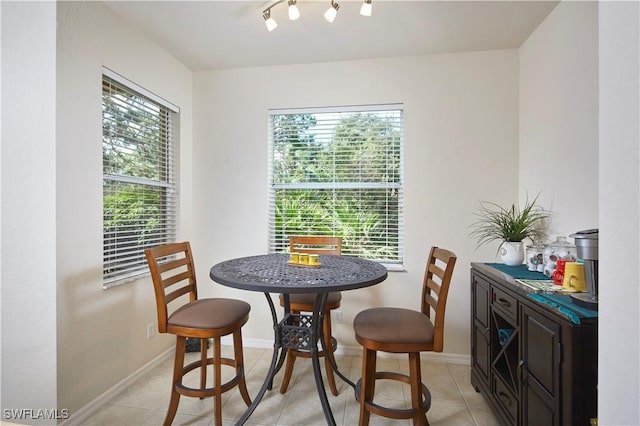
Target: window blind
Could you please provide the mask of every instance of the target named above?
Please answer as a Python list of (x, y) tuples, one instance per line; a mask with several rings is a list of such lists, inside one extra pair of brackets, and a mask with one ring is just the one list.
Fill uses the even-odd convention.
[(176, 239), (177, 227), (177, 198), (174, 162), (175, 129), (178, 119), (177, 108), (159, 102), (158, 96), (149, 96), (131, 88), (134, 83), (124, 84), (122, 78), (115, 79), (105, 73), (102, 82), (103, 168), (103, 286), (107, 287), (126, 282), (148, 272), (144, 250)]
[(288, 250), (288, 238), (293, 235), (323, 235), (340, 236), (343, 240), (342, 254), (366, 258), (390, 265), (401, 265), (403, 260), (403, 117), (401, 104), (334, 108), (281, 110), (271, 110), (269, 117), (269, 171), (270, 175), (269, 196), (269, 248), (271, 252), (284, 252)]

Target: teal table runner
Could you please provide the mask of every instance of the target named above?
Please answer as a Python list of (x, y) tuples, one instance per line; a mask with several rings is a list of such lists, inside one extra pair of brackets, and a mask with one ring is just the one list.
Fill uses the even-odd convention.
[(581, 318), (598, 318), (598, 312), (584, 308), (573, 303), (569, 295), (564, 295), (544, 293), (529, 293), (528, 297), (549, 306), (570, 319), (575, 324), (581, 324)]
[(486, 265), (490, 266), (503, 272), (511, 276), (515, 279), (543, 280), (550, 280), (547, 276), (540, 272), (533, 271), (529, 271), (526, 265), (511, 266), (500, 263), (486, 263)]

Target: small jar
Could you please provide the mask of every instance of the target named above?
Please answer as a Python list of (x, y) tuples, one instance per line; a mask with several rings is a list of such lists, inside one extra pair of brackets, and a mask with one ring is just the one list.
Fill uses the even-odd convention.
[(534, 271), (543, 272), (544, 268), (543, 259), (543, 254), (544, 246), (539, 244), (534, 244), (526, 247), (526, 261), (527, 267), (529, 271)]
[(545, 245), (543, 254), (544, 268), (544, 274), (548, 277), (552, 277), (556, 267), (557, 260), (563, 259), (566, 260), (576, 260), (576, 246), (568, 242), (565, 236), (558, 236), (554, 242)]

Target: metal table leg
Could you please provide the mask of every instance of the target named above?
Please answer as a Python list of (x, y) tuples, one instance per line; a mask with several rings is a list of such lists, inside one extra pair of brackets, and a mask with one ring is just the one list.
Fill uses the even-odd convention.
[[(318, 393), (325, 417), (328, 425), (335, 426), (335, 422), (327, 396), (321, 373), (320, 362), (318, 354), (318, 348), (317, 344), (319, 340), (324, 341), (321, 338), (323, 331), (322, 326), (325, 306), (328, 297), (328, 293), (317, 294), (314, 306), (314, 310), (312, 318), (312, 344), (310, 348), (313, 368), (316, 385)], [(324, 345), (322, 345), (325, 351)]]
[[(275, 307), (269, 293), (264, 293), (267, 299), (271, 313), (274, 326), (274, 342), (273, 353), (269, 370), (265, 380), (261, 388), (250, 406), (235, 425), (244, 425), (255, 410), (263, 397), (266, 391), (271, 388), (274, 376), (277, 371), (277, 367), (278, 353), (281, 349), (280, 329), (275, 308)], [(281, 366), (286, 355), (286, 349), (281, 356), (281, 362), (278, 364)]]

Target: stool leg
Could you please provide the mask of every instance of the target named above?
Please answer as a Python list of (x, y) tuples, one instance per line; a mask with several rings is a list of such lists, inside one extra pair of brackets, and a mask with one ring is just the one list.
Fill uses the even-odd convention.
[(376, 360), (376, 351), (363, 348), (363, 362), (361, 384), (361, 392), (359, 396), (360, 406), (359, 426), (367, 426), (369, 423), (370, 413), (365, 404), (373, 401), (375, 386)]
[(413, 426), (428, 426), (429, 424), (424, 411), (422, 389), (422, 383), (420, 361), (420, 352), (409, 352), (410, 383), (412, 404), (412, 407), (415, 411), (413, 419)]
[(221, 385), (222, 387), (221, 368), (221, 346), (220, 337), (215, 337), (214, 340), (213, 354), (214, 362), (214, 386), (215, 390), (214, 397), (214, 417), (216, 426), (222, 426), (222, 404), (221, 400), (222, 392)]
[(238, 387), (240, 393), (243, 399), (247, 406), (250, 406), (252, 402), (247, 389), (245, 377), (244, 372), (244, 365), (242, 343), (242, 337), (241, 330), (240, 328), (235, 332), (233, 333), (234, 347), (234, 357), (236, 369), (236, 375), (239, 376)]
[[(207, 345), (208, 339), (200, 339), (201, 349), (201, 366), (200, 370), (201, 374), (200, 381), (200, 389), (202, 390), (206, 389), (207, 365)], [(204, 399), (204, 397), (200, 397), (200, 399)]]
[(333, 369), (331, 365), (331, 362), (336, 365), (333, 353), (331, 318), (331, 311), (326, 311), (324, 315), (323, 324), (323, 337), (325, 349), (324, 353), (325, 359), (325, 367), (328, 383), (331, 391), (334, 396), (338, 396), (338, 392), (335, 381)]
[(281, 384), (280, 391), (281, 395), (282, 394), (286, 393), (291, 380), (294, 366), (296, 358), (296, 354), (294, 350), (290, 349), (286, 349), (287, 353), (285, 369), (283, 380)]
[(174, 361), (173, 376), (171, 390), (170, 402), (164, 422), (164, 426), (170, 426), (172, 423), (175, 417), (179, 403), (180, 395), (176, 390), (176, 385), (182, 381), (184, 364), (184, 358), (186, 342), (186, 338), (183, 336), (177, 336)]

